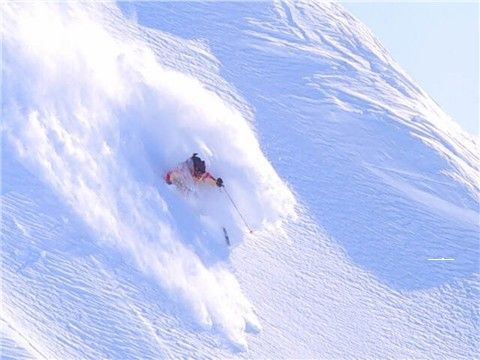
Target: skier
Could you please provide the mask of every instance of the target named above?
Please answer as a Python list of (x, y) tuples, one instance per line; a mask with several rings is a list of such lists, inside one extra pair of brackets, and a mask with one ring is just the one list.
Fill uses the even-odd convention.
[(205, 163), (195, 152), (190, 158), (180, 164), (175, 168), (169, 171), (165, 175), (165, 180), (167, 184), (174, 184), (184, 190), (188, 190), (190, 184), (197, 184), (201, 183), (219, 187), (223, 187), (223, 181), (220, 177), (218, 178), (213, 177), (210, 173), (206, 171)]

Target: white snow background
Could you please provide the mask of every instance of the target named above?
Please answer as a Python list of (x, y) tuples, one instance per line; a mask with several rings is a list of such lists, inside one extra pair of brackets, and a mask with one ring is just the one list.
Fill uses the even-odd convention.
[[(335, 4), (307, 2), (211, 3), (38, 3), (4, 3), (2, 33), (2, 305), (1, 355), (6, 358), (176, 358), (180, 357), (317, 358), (449, 357), (470, 359), (478, 355), (479, 142), (464, 132), (394, 62), (368, 29)], [(163, 172), (194, 153), (199, 152), (214, 175), (221, 176), (254, 233), (249, 234), (236, 210), (219, 189), (198, 189), (197, 195), (186, 199), (162, 181)], [(233, 245), (228, 249), (221, 234), (222, 225), (229, 229)], [(450, 261), (428, 261), (433, 258), (454, 258)]]

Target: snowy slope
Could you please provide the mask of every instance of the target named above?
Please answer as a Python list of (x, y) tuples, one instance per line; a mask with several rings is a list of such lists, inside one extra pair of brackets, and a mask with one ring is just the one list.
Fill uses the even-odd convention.
[[(362, 357), (473, 357), (478, 354), (478, 299), (479, 169), (478, 140), (470, 138), (399, 68), (368, 30), (337, 5), (294, 2), (256, 3), (157, 3), (7, 5), (3, 24), (2, 171), (2, 352), (9, 357), (115, 358), (212, 357)], [(255, 232), (250, 236), (222, 192), (200, 189), (196, 198), (186, 200), (160, 180), (163, 172), (195, 151), (204, 155), (213, 174), (221, 175)], [(225, 225), (236, 243), (227, 250), (219, 231)], [(428, 261), (440, 257), (455, 259), (451, 261)]]

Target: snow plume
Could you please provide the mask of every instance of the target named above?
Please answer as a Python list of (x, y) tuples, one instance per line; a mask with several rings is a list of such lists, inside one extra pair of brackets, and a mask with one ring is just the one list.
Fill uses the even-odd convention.
[[(32, 174), (50, 185), (57, 195), (73, 208), (101, 242), (129, 254), (141, 270), (152, 277), (175, 298), (182, 299), (199, 323), (206, 328), (213, 326), (239, 347), (246, 347), (245, 328), (260, 327), (251, 305), (242, 292), (235, 278), (224, 265), (225, 251), (222, 237), (215, 238), (215, 226), (227, 226), (239, 242), (244, 232), (243, 224), (221, 193), (211, 191), (205, 195), (209, 201), (219, 201), (194, 208), (163, 183), (160, 177), (166, 169), (196, 151), (207, 157), (212, 173), (222, 176), (251, 226), (257, 228), (281, 219), (280, 213), (294, 215), (294, 198), (263, 155), (254, 134), (240, 114), (231, 108), (193, 78), (161, 67), (146, 44), (108, 26), (99, 5), (57, 4), (29, 4), (6, 5), (3, 31), (4, 47), (4, 77), (3, 131), (9, 144), (15, 148), (19, 157)], [(223, 213), (222, 224), (212, 215), (216, 213)]]

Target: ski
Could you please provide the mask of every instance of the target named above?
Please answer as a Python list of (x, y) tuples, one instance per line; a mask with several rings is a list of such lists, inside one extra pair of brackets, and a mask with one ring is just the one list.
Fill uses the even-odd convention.
[(230, 241), (229, 236), (225, 227), (221, 228), (223, 229), (224, 237), (226, 242), (229, 247), (230, 245)]

